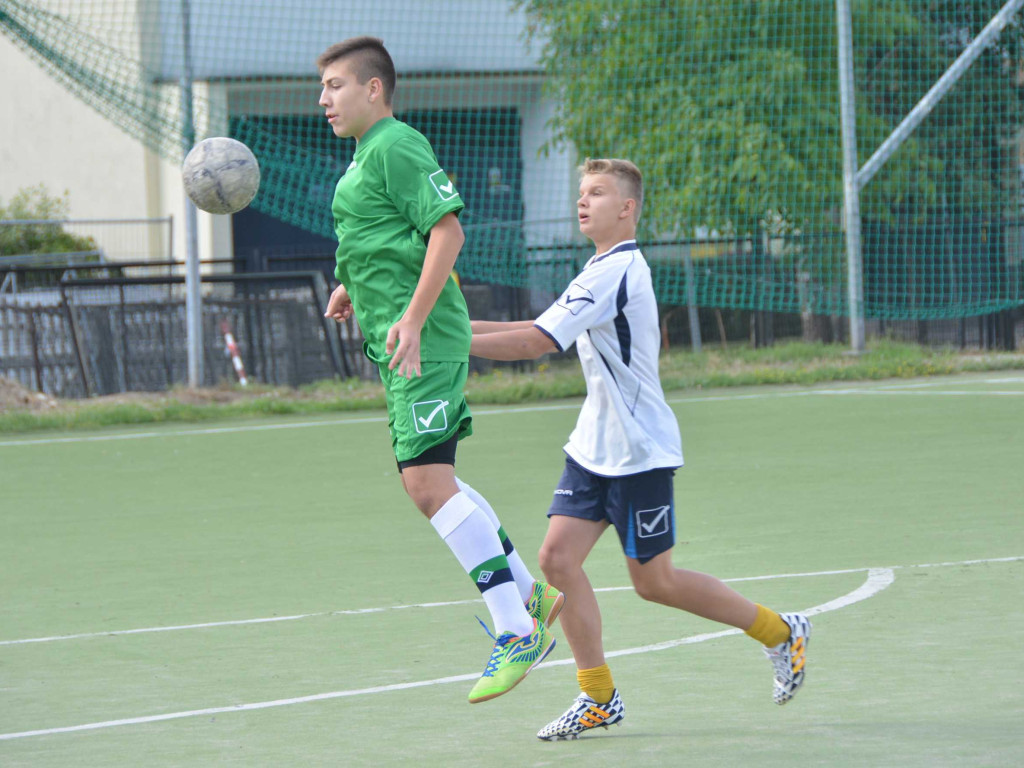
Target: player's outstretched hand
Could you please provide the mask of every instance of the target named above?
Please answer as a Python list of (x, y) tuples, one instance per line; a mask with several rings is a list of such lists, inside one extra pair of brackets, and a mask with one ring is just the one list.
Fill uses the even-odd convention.
[(420, 325), (403, 317), (389, 329), (386, 340), (385, 352), (389, 355), (394, 354), (388, 368), (393, 371), (398, 365), (398, 375), (408, 378), (421, 375), (420, 347), (420, 337), (421, 329)]
[(346, 320), (352, 315), (353, 309), (351, 300), (344, 285), (339, 285), (331, 294), (325, 314), (325, 317), (334, 319), (339, 322)]

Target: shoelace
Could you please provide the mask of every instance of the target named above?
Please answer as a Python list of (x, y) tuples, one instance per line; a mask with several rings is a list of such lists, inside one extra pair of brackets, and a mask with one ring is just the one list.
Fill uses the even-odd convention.
[(483, 674), (484, 677), (492, 677), (504, 655), (505, 647), (515, 636), (511, 633), (505, 633), (497, 637), (493, 634), (487, 625), (477, 616), (478, 621), (484, 629), (487, 634), (496, 642)]
[(793, 675), (793, 671), (791, 667), (792, 661), (792, 656), (784, 650), (774, 651), (770, 651), (766, 649), (765, 652), (771, 662), (772, 662), (776, 678), (782, 681), (788, 680)]

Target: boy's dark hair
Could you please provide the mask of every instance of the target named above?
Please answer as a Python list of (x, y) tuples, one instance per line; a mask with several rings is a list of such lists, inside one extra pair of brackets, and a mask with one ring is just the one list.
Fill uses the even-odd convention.
[(580, 176), (596, 174), (606, 174), (614, 176), (622, 185), (620, 189), (628, 197), (636, 200), (636, 209), (633, 219), (639, 220), (643, 202), (643, 181), (641, 172), (637, 166), (629, 160), (620, 159), (588, 158), (578, 169)]
[(396, 85), (396, 74), (393, 61), (380, 38), (360, 35), (332, 45), (317, 58), (318, 69), (321, 74), (330, 65), (339, 59), (351, 57), (352, 70), (360, 84), (364, 84), (374, 77), (380, 78), (383, 88), (384, 103), (390, 105)]

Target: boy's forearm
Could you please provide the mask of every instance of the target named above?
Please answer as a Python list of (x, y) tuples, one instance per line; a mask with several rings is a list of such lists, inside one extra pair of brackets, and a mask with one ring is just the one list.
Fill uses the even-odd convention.
[(545, 334), (533, 326), (527, 328), (482, 334), (474, 334), (471, 343), (470, 355), (494, 360), (509, 361), (535, 359), (545, 354), (557, 351), (555, 343)]
[(490, 321), (474, 320), (471, 322), (472, 334), (488, 334), (511, 330), (520, 330), (533, 327), (534, 320), (516, 321)]
[(431, 231), (422, 271), (412, 298), (404, 314), (407, 319), (413, 319), (421, 324), (425, 322), (452, 271), (465, 238), (457, 219), (451, 214), (447, 214)]

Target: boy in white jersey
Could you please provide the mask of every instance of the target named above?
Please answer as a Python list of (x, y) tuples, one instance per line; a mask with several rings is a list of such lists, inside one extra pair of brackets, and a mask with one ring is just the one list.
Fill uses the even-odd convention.
[(536, 320), (511, 323), (474, 321), (471, 355), (498, 360), (532, 359), (576, 344), (587, 385), (587, 395), (576, 426), (565, 447), (566, 465), (548, 514), (549, 526), (538, 560), (549, 582), (566, 596), (560, 616), (564, 632), (574, 654), (581, 693), (566, 712), (537, 733), (544, 740), (574, 738), (591, 729), (621, 722), (625, 711), (604, 656), (600, 614), (596, 597), (582, 566), (593, 546), (610, 525), (615, 527), (623, 547), (632, 583), (640, 597), (740, 628), (764, 645), (775, 672), (774, 700), (784, 705), (803, 683), (805, 656), (812, 626), (802, 614), (778, 614), (746, 599), (713, 576), (675, 568), (670, 558), (674, 540), (673, 474), (683, 463), (678, 424), (664, 397), (658, 373), (659, 323), (650, 270), (634, 239), (643, 199), (642, 174), (632, 162), (614, 159), (588, 159), (580, 169), (581, 180), (577, 208), (580, 231), (594, 242), (596, 253), (557, 301)]

